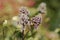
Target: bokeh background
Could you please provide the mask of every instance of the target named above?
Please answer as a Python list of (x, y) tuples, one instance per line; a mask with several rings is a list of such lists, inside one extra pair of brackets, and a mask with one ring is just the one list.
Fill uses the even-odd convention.
[[(18, 36), (14, 36), (15, 34), (14, 34), (16, 30), (16, 29), (12, 24), (11, 26), (11, 21), (12, 17), (16, 16), (20, 13), (18, 12), (20, 7), (23, 6), (29, 7), (28, 8), (30, 12), (30, 15), (31, 17), (38, 11), (36, 10), (39, 5), (41, 2), (45, 2), (47, 6), (46, 5), (47, 11), (47, 15), (44, 17), (44, 15), (41, 15), (45, 18), (42, 19), (44, 19), (42, 24), (40, 25), (38, 31), (37, 29), (37, 33), (35, 32), (32, 33), (34, 34), (29, 37), (30, 36), (28, 36), (24, 39), (26, 40), (60, 40), (60, 0), (0, 0), (0, 40), (20, 40), (20, 37), (22, 37), (18, 35), (22, 35), (18, 33), (16, 35)], [(4, 21), (8, 23), (6, 24), (4, 24)], [(30, 35), (31, 34), (29, 31), (28, 35)], [(7, 19), (8, 21), (9, 22), (6, 21)], [(28, 30), (28, 29), (27, 28), (27, 30)]]

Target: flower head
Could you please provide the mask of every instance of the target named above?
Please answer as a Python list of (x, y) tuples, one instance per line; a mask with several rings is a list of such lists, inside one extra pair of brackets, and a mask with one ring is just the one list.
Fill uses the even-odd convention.
[(42, 13), (46, 13), (46, 3), (42, 2), (38, 7), (38, 11), (40, 11)]
[(3, 25), (6, 26), (8, 22), (7, 20), (4, 20)]
[(29, 16), (28, 17), (29, 13), (28, 9), (25, 8), (27, 7), (21, 7), (20, 9), (19, 20), (19, 25), (20, 23), (23, 27), (22, 28), (23, 31), (27, 25), (30, 26), (29, 23), (30, 25)]
[(32, 21), (34, 28), (37, 28), (41, 22), (41, 17), (39, 13), (37, 16), (36, 14), (36, 16), (32, 18)]
[(28, 11), (27, 7), (21, 7), (19, 10), (20, 15), (21, 13), (27, 15), (29, 15), (30, 12)]

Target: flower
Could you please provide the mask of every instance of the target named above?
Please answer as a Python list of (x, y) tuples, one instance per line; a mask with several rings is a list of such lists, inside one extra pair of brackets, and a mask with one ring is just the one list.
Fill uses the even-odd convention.
[(28, 22), (29, 21), (29, 17), (28, 16), (24, 14), (20, 14), (19, 19), (19, 23), (25, 26)]
[(17, 15), (16, 17), (15, 15), (13, 18), (12, 16), (12, 20), (17, 21), (18, 19)]
[(28, 11), (27, 7), (22, 7), (19, 9), (19, 13), (22, 14), (29, 15), (30, 12)]
[(21, 14), (18, 15), (19, 19), (19, 24), (23, 25), (22, 26), (22, 30), (25, 30), (25, 28), (27, 25), (30, 26), (29, 23), (30, 25), (29, 15), (28, 17), (29, 13), (28, 9), (25, 8), (27, 7), (21, 7), (20, 11), (18, 12)]
[(12, 24), (15, 26), (19, 25), (18, 24), (18, 20), (19, 20), (18, 16), (14, 16), (13, 18), (12, 16)]
[(42, 2), (38, 7), (38, 9), (37, 7), (38, 11), (40, 11), (42, 13), (46, 13), (46, 3)]
[(40, 15), (42, 14), (39, 14), (32, 18), (32, 22), (35, 29), (36, 28), (40, 25), (38, 24), (41, 24), (42, 19), (41, 21), (42, 17)]
[(3, 26), (6, 26), (8, 22), (9, 21), (5, 20), (4, 19)]
[(3, 23), (3, 24), (7, 24), (7, 20), (6, 19)]

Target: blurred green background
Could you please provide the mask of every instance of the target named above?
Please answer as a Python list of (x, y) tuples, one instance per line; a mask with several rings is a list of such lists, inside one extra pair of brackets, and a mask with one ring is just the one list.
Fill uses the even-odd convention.
[[(0, 3), (1, 5), (0, 5), (0, 40), (20, 40), (21, 35), (18, 31), (20, 31), (19, 30), (15, 28), (16, 27), (11, 24), (11, 20), (13, 16), (15, 16), (18, 15), (18, 10), (17, 9), (18, 9), (18, 7), (20, 7), (20, 6), (25, 5), (28, 7), (29, 10), (31, 12), (30, 15), (32, 17), (37, 11), (36, 8), (39, 6), (40, 3), (42, 2), (45, 2), (47, 6), (46, 8), (47, 8), (47, 14), (46, 17), (45, 17), (43, 22), (44, 24), (42, 24), (39, 26), (39, 29), (37, 31), (36, 35), (35, 35), (35, 31), (33, 30), (33, 34), (35, 35), (34, 38), (33, 35), (31, 35), (31, 32), (28, 33), (28, 35), (26, 35), (27, 37), (25, 38), (25, 40), (60, 40), (60, 0), (30, 0), (31, 1), (31, 3), (29, 3), (29, 0), (23, 0), (24, 2), (23, 3), (18, 3), (19, 0), (16, 0), (14, 1), (14, 0), (12, 1), (12, 0), (8, 0), (7, 1), (6, 0), (4, 1), (4, 0), (2, 1), (2, 0), (0, 0), (1, 3)], [(4, 23), (4, 20), (8, 20), (8, 24), (3, 24)], [(16, 30), (17, 31), (16, 34), (14, 34)], [(35, 5), (31, 5), (31, 3)], [(29, 35), (31, 35), (30, 38)], [(18, 36), (16, 36), (17, 34)], [(26, 3), (26, 4), (23, 4)], [(1, 6), (4, 5), (4, 6)], [(25, 1), (27, 1), (25, 2)], [(2, 8), (2, 7), (4, 7)], [(28, 3), (28, 4), (27, 3)], [(35, 4), (34, 4), (35, 3)], [(53, 35), (53, 36), (52, 36)]]

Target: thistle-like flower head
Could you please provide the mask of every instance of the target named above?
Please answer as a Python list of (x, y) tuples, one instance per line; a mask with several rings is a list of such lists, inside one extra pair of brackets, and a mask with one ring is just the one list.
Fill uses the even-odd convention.
[(37, 14), (34, 18), (33, 16), (32, 20), (33, 25), (36, 29), (39, 25), (40, 23), (41, 25), (41, 19), (42, 19), (39, 13), (38, 16)]
[(19, 25), (20, 23), (23, 27), (23, 31), (24, 29), (27, 25), (31, 26), (29, 25), (30, 23), (29, 18), (28, 14), (29, 16), (29, 12), (27, 8), (25, 7), (21, 7), (19, 13), (20, 11), (19, 18)]
[(21, 7), (19, 10), (20, 15), (21, 13), (27, 15), (29, 15), (30, 12), (28, 11), (27, 7)]
[(42, 13), (46, 13), (46, 3), (43, 2), (39, 4), (41, 5), (38, 6), (38, 11), (40, 11)]

